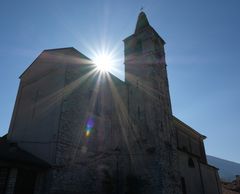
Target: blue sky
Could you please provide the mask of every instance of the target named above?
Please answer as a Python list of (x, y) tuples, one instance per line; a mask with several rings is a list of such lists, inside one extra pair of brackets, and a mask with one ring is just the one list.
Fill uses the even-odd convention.
[(0, 60), (1, 66), (0, 89), (0, 135), (5, 134), (8, 130), (19, 82), (18, 77), (44, 49), (73, 46), (86, 55), (92, 58), (92, 50), (97, 50), (106, 44), (109, 49), (116, 48), (116, 53), (120, 69), (123, 69), (123, 39), (133, 33), (140, 8), (144, 5), (144, 10), (148, 17), (150, 23), (166, 42), (166, 56), (168, 67), (168, 73), (173, 112), (177, 117), (208, 137), (206, 141), (206, 150), (208, 154), (234, 161), (240, 162), (239, 144), (240, 132), (239, 124), (240, 120), (240, 75), (240, 66), (239, 62), (240, 52), (240, 0), (234, 0), (142, 0), (123, 0), (119, 1), (109, 0), (79, 0), (33, 1), (1, 1), (0, 6)]

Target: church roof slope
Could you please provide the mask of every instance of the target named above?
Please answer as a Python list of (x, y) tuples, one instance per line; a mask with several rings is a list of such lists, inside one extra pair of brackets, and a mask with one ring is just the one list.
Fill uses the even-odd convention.
[(46, 49), (42, 51), (45, 52), (60, 52), (65, 50), (66, 52), (66, 50), (73, 51), (77, 52), (81, 57), (86, 59), (91, 60), (91, 59), (87, 57), (87, 56), (83, 54), (75, 48), (73, 47), (62, 47), (64, 48), (60, 48)]
[(174, 125), (177, 126), (177, 125), (181, 127), (180, 128), (189, 133), (194, 134), (202, 138), (202, 139), (206, 139), (206, 136), (205, 136), (201, 134), (197, 131), (192, 128), (185, 123), (179, 119), (177, 117), (173, 116), (174, 121)]
[(19, 146), (15, 143), (12, 143), (6, 140), (1, 138), (0, 145), (0, 161), (4, 161), (8, 163), (15, 164), (26, 164), (32, 166), (44, 168), (46, 168), (50, 167), (50, 163), (49, 165), (48, 163), (25, 151), (18, 147)]

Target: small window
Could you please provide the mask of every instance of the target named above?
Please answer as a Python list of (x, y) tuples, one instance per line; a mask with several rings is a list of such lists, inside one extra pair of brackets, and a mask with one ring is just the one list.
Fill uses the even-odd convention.
[(182, 148), (182, 150), (187, 152), (188, 150), (186, 146), (184, 145)]
[(138, 118), (140, 118), (140, 107), (138, 105)]
[(101, 114), (101, 99), (99, 94), (96, 99), (96, 101), (94, 109), (94, 114), (99, 115)]
[(33, 99), (34, 102), (32, 103), (34, 103), (32, 111), (32, 119), (34, 119), (36, 115), (36, 111), (38, 107), (39, 103), (40, 96), (39, 98), (40, 94), (39, 89), (37, 89), (35, 95)]
[(160, 125), (160, 130), (163, 131), (164, 130), (163, 123), (161, 120)]
[(90, 100), (91, 99), (93, 94), (93, 90), (89, 90), (88, 93), (88, 99)]
[(160, 44), (158, 40), (155, 40), (154, 43), (155, 50), (160, 50), (161, 48)]
[(138, 53), (142, 53), (142, 44), (141, 40), (138, 40), (136, 44), (136, 52)]
[(191, 168), (195, 168), (195, 166), (194, 162), (192, 158), (189, 158), (188, 162), (188, 166)]

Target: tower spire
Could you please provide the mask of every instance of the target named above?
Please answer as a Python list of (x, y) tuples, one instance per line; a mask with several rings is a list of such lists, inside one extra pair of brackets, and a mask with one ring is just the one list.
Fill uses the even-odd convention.
[(135, 31), (135, 33), (140, 31), (146, 27), (149, 26), (149, 23), (146, 15), (143, 11), (143, 7), (139, 10), (141, 10), (140, 14), (139, 14), (137, 23)]

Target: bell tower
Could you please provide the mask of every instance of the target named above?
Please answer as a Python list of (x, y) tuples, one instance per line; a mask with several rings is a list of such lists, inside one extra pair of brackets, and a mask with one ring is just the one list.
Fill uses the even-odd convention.
[(145, 170), (145, 174), (140, 176), (144, 177), (149, 176), (151, 181), (148, 184), (147, 193), (157, 194), (162, 193), (179, 193), (179, 186), (178, 182), (179, 178), (178, 171), (176, 135), (172, 120), (172, 114), (167, 74), (164, 48), (165, 42), (158, 34), (149, 23), (146, 15), (142, 10), (138, 17), (134, 34), (128, 37), (124, 40), (125, 68), (125, 80), (127, 87), (127, 107), (129, 119), (129, 130), (135, 133), (132, 148), (134, 150), (142, 156), (132, 161), (137, 161), (141, 160)]
[(145, 13), (141, 12), (138, 17), (135, 33), (124, 40), (125, 50), (125, 73), (128, 97), (128, 111), (129, 115), (136, 125), (139, 125), (139, 128), (145, 128), (138, 131), (145, 139), (147, 135), (152, 136), (152, 133), (157, 133), (155, 137), (161, 136), (159, 137), (166, 143), (170, 144), (174, 134), (173, 128), (170, 127), (172, 114), (167, 75), (164, 47), (165, 42), (150, 25)]

